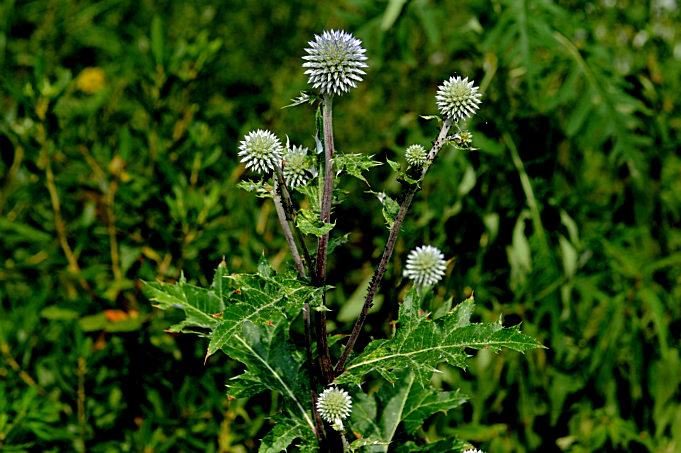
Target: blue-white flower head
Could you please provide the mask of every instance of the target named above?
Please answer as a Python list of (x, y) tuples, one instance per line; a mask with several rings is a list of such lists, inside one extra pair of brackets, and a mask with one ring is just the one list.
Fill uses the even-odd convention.
[(466, 450), (462, 453), (485, 453), (481, 450), (475, 449), (469, 449), (467, 450)]
[(247, 168), (251, 168), (255, 171), (263, 173), (274, 170), (275, 166), (280, 165), (282, 157), (283, 147), (279, 139), (270, 131), (257, 129), (259, 130), (249, 132), (240, 143), (238, 156), (242, 156), (241, 162), (245, 163)]
[(444, 276), (447, 265), (442, 252), (435, 247), (429, 245), (418, 247), (410, 252), (406, 261), (406, 267), (404, 273), (405, 276), (413, 280), (418, 285), (432, 285), (438, 282)]
[(424, 147), (418, 144), (415, 144), (408, 147), (405, 152), (405, 158), (409, 166), (415, 167), (419, 168), (423, 166), (426, 161), (427, 157), (427, 153)]
[(352, 403), (351, 398), (346, 391), (333, 387), (329, 387), (320, 395), (317, 404), (317, 408), (321, 417), (328, 423), (332, 424), (333, 428), (339, 431), (343, 429), (343, 425), (342, 420), (348, 417), (351, 412)]
[(284, 155), (283, 162), (283, 174), (287, 185), (291, 188), (304, 185), (306, 184), (310, 176), (309, 167), (307, 160), (308, 148), (295, 145)]
[(305, 61), (303, 67), (308, 68), (304, 73), (309, 75), (308, 83), (323, 94), (336, 94), (340, 95), (355, 87), (357, 83), (362, 81), (362, 76), (366, 74), (362, 69), (369, 67), (364, 61), (368, 58), (363, 54), (367, 51), (362, 47), (361, 41), (345, 31), (339, 30), (324, 31), (321, 35), (315, 35), (315, 40), (308, 43), (310, 47), (304, 50), (309, 54), (302, 57)]
[(479, 107), (481, 94), (478, 93), (479, 87), (473, 87), (474, 81), (468, 82), (468, 78), (463, 79), (459, 76), (453, 76), (448, 80), (444, 81), (443, 85), (439, 86), (436, 96), (438, 107), (442, 115), (455, 121), (465, 117), (470, 117), (475, 111)]

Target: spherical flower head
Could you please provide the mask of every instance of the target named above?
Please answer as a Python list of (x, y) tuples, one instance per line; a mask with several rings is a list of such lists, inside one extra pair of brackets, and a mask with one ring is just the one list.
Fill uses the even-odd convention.
[(317, 404), (317, 408), (322, 419), (333, 425), (334, 429), (339, 430), (343, 428), (342, 420), (348, 417), (351, 412), (351, 408), (352, 404), (351, 399), (347, 392), (335, 387), (329, 387), (319, 397)]
[(407, 258), (404, 275), (413, 280), (418, 285), (432, 285), (441, 280), (445, 273), (447, 265), (442, 252), (435, 247), (427, 245), (418, 247), (410, 252)]
[(467, 450), (466, 450), (462, 453), (485, 453), (481, 450), (475, 449), (469, 449)]
[(438, 107), (442, 115), (455, 121), (465, 117), (469, 117), (474, 113), (481, 101), (479, 98), (481, 95), (478, 91), (480, 87), (473, 87), (474, 81), (468, 82), (468, 78), (463, 79), (459, 76), (453, 77), (445, 81), (438, 89), (436, 96)]
[(405, 157), (407, 162), (410, 166), (419, 168), (423, 166), (426, 161), (427, 157), (427, 153), (424, 147), (418, 144), (409, 146), (406, 150)]
[(251, 168), (255, 171), (263, 173), (274, 170), (275, 166), (280, 165), (283, 148), (281, 143), (277, 137), (269, 131), (259, 129), (256, 131), (252, 131), (245, 136), (239, 147), (240, 151), (237, 155), (242, 156), (241, 162), (245, 163), (247, 168)]
[(294, 145), (292, 149), (285, 154), (283, 160), (284, 160), (283, 173), (286, 183), (290, 188), (305, 185), (309, 178), (307, 159), (308, 148), (301, 147)]
[(323, 94), (336, 94), (340, 95), (355, 87), (357, 83), (362, 81), (362, 75), (367, 74), (361, 69), (369, 66), (364, 61), (368, 58), (363, 54), (367, 51), (361, 47), (361, 41), (345, 31), (337, 30), (323, 31), (321, 36), (315, 34), (315, 40), (308, 43), (310, 47), (305, 49), (308, 55), (301, 57), (306, 61), (302, 66), (307, 69), (304, 73), (309, 75), (308, 83)]

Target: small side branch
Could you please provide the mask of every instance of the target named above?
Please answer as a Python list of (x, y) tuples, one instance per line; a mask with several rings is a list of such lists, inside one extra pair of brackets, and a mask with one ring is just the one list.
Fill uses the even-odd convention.
[(372, 278), (369, 289), (365, 298), (365, 302), (353, 328), (347, 344), (334, 370), (334, 374), (336, 377), (343, 373), (345, 365), (365, 322), (369, 310), (373, 305), (374, 298), (379, 287), (395, 246), (398, 235), (407, 212), (420, 185), (423, 180), (428, 169), (445, 143), (448, 132), (452, 124), (452, 119), (446, 119), (444, 122), (438, 137), (429, 153), (418, 183), (410, 186), (400, 206), (397, 217), (395, 220), (380, 262)]

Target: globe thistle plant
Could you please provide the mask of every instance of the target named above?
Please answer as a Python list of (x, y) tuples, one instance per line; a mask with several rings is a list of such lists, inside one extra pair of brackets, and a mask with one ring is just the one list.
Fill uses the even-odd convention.
[(439, 86), (436, 96), (438, 107), (442, 115), (455, 121), (466, 117), (470, 117), (476, 110), (481, 102), (480, 98), (479, 87), (473, 87), (474, 81), (469, 82), (467, 77), (463, 79), (459, 76), (453, 76), (448, 80), (444, 81), (443, 85)]
[(342, 420), (348, 417), (351, 412), (352, 403), (351, 398), (346, 391), (333, 387), (329, 387), (319, 397), (317, 404), (317, 408), (321, 417), (328, 423), (332, 424), (333, 428), (339, 431), (343, 429), (343, 425)]
[(475, 449), (469, 449), (467, 450), (466, 450), (462, 453), (485, 453), (481, 450)]
[(405, 156), (407, 162), (409, 166), (416, 167), (420, 168), (426, 163), (427, 153), (424, 147), (418, 144), (410, 146), (406, 149)]
[(309, 175), (307, 163), (307, 158), (308, 148), (295, 145), (284, 155), (283, 162), (283, 173), (286, 183), (290, 188), (305, 185), (309, 179)]
[(363, 61), (368, 58), (363, 54), (367, 51), (361, 47), (361, 41), (345, 31), (337, 30), (325, 31), (321, 35), (315, 35), (315, 40), (308, 43), (310, 47), (305, 49), (308, 55), (302, 57), (305, 61), (303, 67), (308, 69), (304, 72), (309, 76), (308, 83), (323, 94), (336, 94), (340, 95), (352, 88), (356, 87), (356, 83), (362, 81), (362, 76), (366, 74), (362, 69), (369, 66)]
[(239, 147), (240, 151), (237, 155), (242, 156), (241, 162), (245, 163), (247, 168), (251, 168), (255, 171), (262, 173), (274, 170), (275, 166), (280, 165), (282, 157), (283, 147), (279, 139), (270, 131), (257, 129), (257, 131), (252, 131), (245, 136)]
[(418, 247), (410, 252), (407, 258), (404, 275), (413, 280), (418, 286), (427, 285), (432, 285), (441, 280), (445, 273), (447, 265), (442, 252), (435, 247), (429, 245)]

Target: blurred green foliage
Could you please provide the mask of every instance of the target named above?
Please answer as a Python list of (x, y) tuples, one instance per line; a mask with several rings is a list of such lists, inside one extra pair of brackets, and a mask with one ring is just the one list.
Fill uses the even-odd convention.
[[(418, 115), (435, 113), (435, 87), (453, 73), (479, 82), (485, 103), (471, 125), (476, 153), (447, 152), (435, 163), (405, 225), (381, 294), (384, 303), (366, 324), (370, 335), (385, 336), (406, 287), (400, 276), (406, 251), (422, 243), (436, 245), (453, 261), (437, 296), (467, 297), (474, 289), (483, 321), (491, 321), (503, 312), (508, 326), (523, 320), (523, 330), (550, 348), (520, 358), (510, 351), (493, 360), (482, 350), (466, 373), (443, 367), (440, 384), (460, 388), (473, 397), (465, 409), (436, 416), (421, 428), (421, 436), (433, 440), (457, 433), (488, 452), (531, 451), (632, 451), (675, 452), (681, 449), (681, 158), (681, 13), (676, 2), (623, 0), (390, 1), (346, 0), (335, 3), (261, 0), (257, 2), (155, 1), (3, 0), (0, 7), (0, 451), (254, 451), (279, 406), (278, 397), (227, 401), (223, 383), (239, 371), (226, 358), (213, 356), (203, 365), (204, 344), (194, 338), (166, 335), (172, 314), (152, 310), (141, 295), (139, 279), (175, 281), (181, 272), (203, 286), (223, 256), (231, 272), (252, 271), (263, 252), (277, 268), (286, 260), (286, 247), (270, 204), (234, 188), (244, 172), (236, 157), (238, 141), (250, 129), (263, 127), (313, 148), (314, 121), (305, 107), (280, 110), (306, 86), (300, 59), (307, 41), (326, 28), (344, 28), (363, 40), (371, 68), (359, 88), (335, 102), (336, 144), (343, 152), (373, 154), (399, 162), (410, 143), (427, 145), (435, 127)], [(336, 287), (329, 300), (349, 324), (335, 326), (335, 333), (348, 332), (353, 302), (360, 299), (387, 236), (377, 200), (360, 180), (345, 188), (353, 199), (335, 212), (339, 232), (351, 231), (349, 242), (331, 257), (329, 279)], [(368, 180), (371, 190), (396, 193), (400, 185), (381, 167)]]

